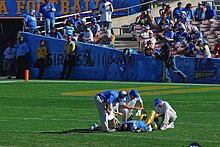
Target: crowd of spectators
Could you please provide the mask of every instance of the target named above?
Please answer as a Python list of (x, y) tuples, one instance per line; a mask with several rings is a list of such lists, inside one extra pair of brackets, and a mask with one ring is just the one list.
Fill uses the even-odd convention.
[[(131, 24), (132, 29), (135, 33), (133, 34), (139, 39), (137, 39), (140, 44), (141, 49), (140, 53), (141, 53), (147, 56), (154, 56), (156, 49), (162, 46), (157, 47), (154, 43), (159, 44), (165, 39), (171, 46), (173, 55), (181, 55), (189, 57), (200, 57), (198, 58), (204, 57), (211, 58), (211, 57), (215, 58), (219, 57), (219, 42), (215, 42), (216, 46), (210, 49), (209, 44), (207, 38), (209, 37), (205, 35), (200, 30), (199, 25), (193, 25), (196, 24), (208, 24), (210, 25), (216, 23), (217, 25), (216, 16), (216, 12), (210, 3), (206, 3), (204, 8), (202, 1), (198, 3), (198, 7), (194, 10), (191, 3), (187, 3), (184, 8), (182, 2), (178, 2), (176, 8), (172, 9), (170, 5), (165, 3), (162, 4), (162, 8), (159, 11), (159, 17), (155, 17), (151, 15), (152, 10), (150, 9), (143, 11), (140, 15), (136, 17), (135, 22)], [(136, 28), (139, 32), (135, 32)]]

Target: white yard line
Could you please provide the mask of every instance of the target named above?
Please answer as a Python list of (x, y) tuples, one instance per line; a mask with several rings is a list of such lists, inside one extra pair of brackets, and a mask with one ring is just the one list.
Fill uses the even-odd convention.
[(80, 81), (72, 80), (67, 80), (69, 81), (65, 80), (31, 80), (28, 82), (40, 82), (57, 83), (81, 83), (86, 84), (84, 83), (93, 84), (100, 84), (104, 83), (119, 84), (129, 84), (134, 85), (132, 84), (145, 85), (176, 85), (187, 86), (191, 85), (208, 86), (212, 87), (215, 86), (220, 86), (220, 84), (204, 84), (188, 83), (170, 83), (154, 82), (134, 82), (130, 81), (132, 82), (127, 81), (129, 82), (123, 81), (98, 81), (78, 80)]

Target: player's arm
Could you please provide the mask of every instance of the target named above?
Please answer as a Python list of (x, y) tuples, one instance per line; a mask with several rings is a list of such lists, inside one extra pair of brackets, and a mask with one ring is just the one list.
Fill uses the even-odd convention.
[(136, 107), (134, 107), (126, 105), (122, 105), (123, 110), (124, 108), (129, 109), (140, 110), (142, 108)]

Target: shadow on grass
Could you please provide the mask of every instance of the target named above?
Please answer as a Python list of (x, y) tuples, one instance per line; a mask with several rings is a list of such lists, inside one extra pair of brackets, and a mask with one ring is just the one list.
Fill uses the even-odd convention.
[(103, 131), (92, 131), (88, 129), (73, 129), (69, 130), (63, 131), (58, 132), (60, 131), (54, 132), (42, 132), (40, 133), (47, 134), (63, 134), (78, 133), (100, 133)]

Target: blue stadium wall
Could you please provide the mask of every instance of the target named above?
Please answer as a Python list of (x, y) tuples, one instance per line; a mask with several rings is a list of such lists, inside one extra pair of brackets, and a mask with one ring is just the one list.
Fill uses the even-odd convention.
[[(158, 82), (162, 81), (163, 69), (162, 62), (149, 57), (144, 56), (136, 54), (132, 55), (131, 62), (125, 67), (125, 71), (121, 71), (120, 69), (122, 61), (122, 51), (118, 50), (95, 45), (87, 44), (76, 42), (76, 59), (75, 66), (71, 75), (71, 79), (80, 80), (107, 80), (130, 81), (139, 81)], [(46, 43), (46, 47), (48, 48), (48, 60), (46, 69), (43, 78), (48, 79), (59, 79), (62, 70), (64, 59), (64, 48), (65, 40), (60, 40), (31, 34), (27, 33), (22, 33), (30, 49), (30, 58), (29, 62), (30, 76), (31, 79), (35, 79), (38, 74), (38, 69), (33, 66), (37, 58), (37, 49), (39, 46), (40, 39), (44, 39)], [(196, 58), (176, 57), (177, 67), (183, 71), (188, 76), (187, 83), (220, 83), (220, 59)], [(170, 70), (170, 75), (173, 82), (179, 82), (182, 80)]]

